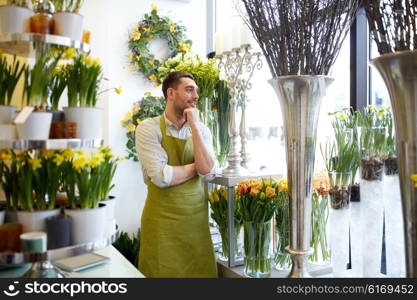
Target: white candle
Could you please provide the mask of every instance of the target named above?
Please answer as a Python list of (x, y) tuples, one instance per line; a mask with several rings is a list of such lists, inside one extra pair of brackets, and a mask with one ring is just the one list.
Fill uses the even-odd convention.
[(243, 22), (241, 29), (241, 43), (244, 44), (251, 44), (253, 47), (253, 37), (251, 32), (247, 25), (244, 23)]
[(231, 48), (239, 48), (241, 45), (241, 30), (242, 22), (239, 16), (234, 16), (232, 17), (231, 28), (231, 37), (232, 43)]
[(221, 32), (216, 32), (215, 35), (215, 49), (216, 55), (219, 55), (224, 51), (223, 46), (223, 33)]

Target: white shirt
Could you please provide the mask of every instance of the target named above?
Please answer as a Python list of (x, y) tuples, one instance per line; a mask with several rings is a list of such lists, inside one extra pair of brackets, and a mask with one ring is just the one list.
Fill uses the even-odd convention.
[[(173, 166), (168, 165), (168, 155), (161, 145), (162, 135), (160, 127), (160, 116), (152, 118), (146, 119), (137, 126), (135, 134), (135, 139), (136, 149), (142, 169), (144, 181), (148, 184), (149, 179), (157, 186), (162, 188), (170, 186), (173, 176)], [(212, 135), (207, 127), (199, 121), (198, 126), (202, 134), (203, 140), (207, 148), (215, 163), (211, 171), (205, 175), (198, 174), (203, 180), (208, 181), (213, 179), (218, 167), (217, 159), (215, 158), (212, 141)], [(181, 129), (176, 125), (166, 118), (165, 112), (164, 115), (166, 126), (166, 135), (181, 139), (186, 139), (191, 136), (191, 129), (187, 122)]]

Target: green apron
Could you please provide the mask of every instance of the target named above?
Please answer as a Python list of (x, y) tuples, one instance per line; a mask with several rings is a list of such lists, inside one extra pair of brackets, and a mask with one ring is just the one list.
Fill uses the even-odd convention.
[[(208, 204), (205, 200), (202, 183), (199, 175), (181, 184), (161, 189), (149, 180), (148, 185), (148, 193), (141, 220), (141, 235), (139, 259), (139, 270), (147, 277), (156, 277), (169, 278), (178, 277), (182, 278), (199, 277), (207, 278), (217, 277), (217, 269), (213, 246), (208, 224)], [(192, 138), (184, 140), (166, 135), (165, 117), (161, 115), (160, 122), (162, 137), (161, 145), (168, 154), (168, 164), (174, 166), (186, 165), (194, 162), (194, 156)]]

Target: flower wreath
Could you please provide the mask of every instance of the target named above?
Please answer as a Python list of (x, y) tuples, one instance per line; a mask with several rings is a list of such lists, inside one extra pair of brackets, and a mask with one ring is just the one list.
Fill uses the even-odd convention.
[(121, 121), (121, 125), (126, 129), (126, 133), (127, 141), (126, 146), (128, 154), (126, 158), (134, 161), (138, 161), (138, 156), (136, 151), (135, 142), (135, 131), (138, 124), (148, 118), (159, 116), (164, 112), (166, 104), (163, 97), (152, 96), (151, 92), (146, 92), (140, 101), (133, 103), (133, 107), (131, 111), (125, 114), (125, 118)]
[(162, 17), (158, 15), (158, 9), (155, 5), (151, 5), (152, 9), (150, 14), (145, 14), (144, 19), (135, 26), (129, 36), (128, 46), (129, 50), (128, 59), (130, 64), (129, 67), (131, 71), (135, 70), (140, 73), (153, 82), (155, 87), (159, 86), (161, 82), (157, 75), (158, 73), (158, 69), (164, 62), (154, 58), (156, 57), (150, 52), (147, 44), (155, 38), (162, 38), (167, 40), (169, 49), (171, 53), (169, 58), (175, 56), (179, 53), (188, 53), (192, 44), (191, 40), (186, 39), (185, 32), (186, 28), (184, 26), (174, 23), (173, 20), (167, 17)]

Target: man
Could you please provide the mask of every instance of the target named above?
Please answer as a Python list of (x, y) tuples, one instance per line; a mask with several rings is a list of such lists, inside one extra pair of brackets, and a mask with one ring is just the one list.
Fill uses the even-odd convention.
[(213, 177), (217, 166), (213, 151), (212, 137), (208, 128), (199, 122), (199, 113), (196, 108), (198, 97), (198, 88), (192, 76), (184, 72), (172, 72), (167, 76), (162, 85), (162, 89), (166, 100), (166, 109), (162, 116), (145, 120), (136, 128), (136, 147), (142, 167), (145, 182), (148, 186), (148, 193), (141, 220), (141, 234), (139, 264), (140, 271), (147, 277), (217, 277), (217, 272), (213, 246), (208, 224), (208, 205), (204, 198), (202, 179), (208, 180)]

